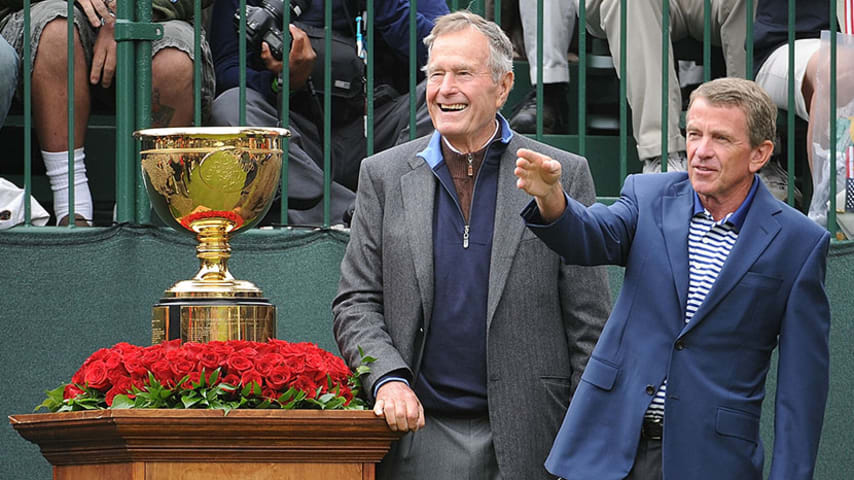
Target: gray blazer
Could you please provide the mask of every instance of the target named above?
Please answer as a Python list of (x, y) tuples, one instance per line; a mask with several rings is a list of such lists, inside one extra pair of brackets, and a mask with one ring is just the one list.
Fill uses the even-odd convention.
[[(515, 134), (501, 160), (498, 181), (487, 313), (487, 363), (489, 416), (497, 459), (503, 477), (525, 479), (550, 478), (543, 465), (571, 397), (610, 310), (610, 293), (604, 268), (563, 265), (560, 259), (528, 230), (519, 214), (531, 198), (516, 187), (515, 152), (524, 147), (546, 154), (562, 162), (564, 187), (569, 195), (588, 205), (595, 200), (592, 178), (585, 159)], [(417, 378), (433, 305), (433, 209), (438, 180), (425, 161), (415, 155), (429, 144), (429, 135), (372, 156), (362, 163), (350, 240), (342, 264), (338, 294), (333, 302), (334, 334), (343, 356), (352, 368), (360, 364), (359, 347), (376, 360), (362, 382), (369, 396), (377, 379), (400, 368)]]

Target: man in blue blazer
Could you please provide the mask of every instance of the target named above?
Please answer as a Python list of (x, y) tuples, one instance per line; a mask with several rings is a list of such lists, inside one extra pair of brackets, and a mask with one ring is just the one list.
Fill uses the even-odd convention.
[(609, 207), (599, 204), (586, 208), (561, 191), (559, 163), (527, 149), (517, 152), (517, 186), (535, 197), (523, 213), (530, 229), (571, 264), (590, 265), (613, 264), (625, 266), (624, 286), (591, 357), (545, 465), (549, 471), (567, 479), (761, 479), (763, 468), (763, 448), (759, 433), (759, 419), (772, 350), (779, 346), (773, 457), (770, 479), (812, 479), (828, 388), (828, 337), (830, 314), (824, 283), (829, 234), (797, 211), (774, 199), (756, 175), (773, 151), (776, 109), (767, 94), (751, 81), (729, 78), (705, 83), (692, 94), (686, 122), (688, 172), (628, 176), (619, 200)]

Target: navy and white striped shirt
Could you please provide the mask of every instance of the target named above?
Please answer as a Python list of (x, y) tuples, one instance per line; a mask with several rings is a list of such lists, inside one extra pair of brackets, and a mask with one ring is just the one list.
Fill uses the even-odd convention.
[[(712, 287), (738, 237), (738, 233), (742, 226), (758, 186), (755, 178), (746, 198), (735, 212), (727, 214), (722, 220), (716, 222), (708, 211), (703, 206), (696, 192), (694, 192), (694, 211), (691, 219), (688, 236), (688, 248), (690, 273), (688, 294), (686, 303), (685, 324), (689, 323)], [(666, 393), (666, 378), (653, 398), (643, 417), (649, 419), (663, 421), (664, 409)]]

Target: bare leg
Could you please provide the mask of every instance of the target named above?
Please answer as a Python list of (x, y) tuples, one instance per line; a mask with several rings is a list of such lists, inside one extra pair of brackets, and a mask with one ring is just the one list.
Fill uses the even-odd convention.
[(46, 25), (40, 38), (37, 55), (33, 66), (32, 83), (33, 114), (40, 144), (43, 150), (52, 152), (65, 151), (83, 146), (90, 109), (90, 97), (88, 81), (88, 70), (79, 37), (75, 29), (74, 86), (74, 145), (69, 149), (68, 142), (68, 123), (67, 104), (68, 100), (67, 77), (67, 24), (65, 19), (58, 18)]
[(808, 61), (802, 85), (802, 91), (807, 111), (809, 116), (807, 129), (806, 140), (808, 160), (810, 171), (813, 171), (813, 135), (816, 121), (815, 119), (817, 110), (814, 103), (817, 102), (817, 98), (814, 94), (815, 89), (818, 82), (819, 59), (820, 55), (817, 51)]
[(152, 59), (152, 126), (160, 127), (171, 126), (185, 126), (193, 123), (193, 62), (187, 54), (175, 48), (163, 48)]

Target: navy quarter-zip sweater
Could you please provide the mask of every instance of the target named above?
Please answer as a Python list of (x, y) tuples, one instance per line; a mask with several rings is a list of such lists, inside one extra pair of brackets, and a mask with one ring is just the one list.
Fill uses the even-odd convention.
[(512, 135), (506, 120), (498, 115), (500, 135), (489, 144), (475, 181), (468, 224), (464, 219), (452, 178), (441, 154), (438, 133), (425, 151), (420, 153), (431, 167), (438, 180), (433, 220), (434, 278), (434, 303), (432, 316), (426, 336), (420, 371), (413, 388), (426, 411), (457, 416), (483, 415), (487, 413), (486, 322), (489, 276), (499, 164)]

